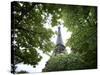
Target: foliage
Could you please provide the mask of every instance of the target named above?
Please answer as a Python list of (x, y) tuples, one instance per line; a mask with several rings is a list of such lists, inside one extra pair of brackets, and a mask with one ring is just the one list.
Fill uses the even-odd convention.
[(21, 70), (22, 71), (17, 72), (17, 74), (20, 74), (29, 73), (26, 71)]
[[(63, 54), (63, 55), (57, 55), (57, 56), (54, 56), (50, 58), (50, 60), (47, 62), (46, 67), (42, 70), (43, 72), (49, 72), (49, 71), (81, 70), (81, 69), (89, 69), (89, 68), (94, 68), (91, 63), (88, 62), (83, 59), (83, 56), (80, 54), (79, 53)], [(91, 66), (88, 65), (91, 65)], [(91, 66), (92, 66), (92, 67)]]
[[(81, 46), (79, 45), (83, 45), (85, 43), (91, 44), (90, 43), (90, 41), (94, 41), (92, 42), (91, 43), (95, 42), (94, 43), (94, 46), (96, 46), (96, 40), (97, 36), (96, 38), (97, 30), (97, 11), (96, 7), (86, 6), (68, 6), (70, 7), (66, 7), (66, 11), (65, 9), (63, 11), (64, 15), (63, 20), (64, 18), (65, 25), (69, 30), (73, 32), (72, 35), (71, 39), (68, 41), (67, 45), (72, 46), (70, 47), (78, 48), (78, 50)], [(68, 13), (66, 15), (65, 11), (66, 12)]]
[[(59, 25), (60, 22), (57, 20), (61, 19), (64, 20), (64, 26), (69, 29), (67, 30), (72, 32), (72, 35), (70, 39), (66, 42), (66, 46), (70, 46), (72, 49), (72, 54), (68, 55), (62, 55), (54, 57), (51, 58), (48, 63), (49, 63), (49, 66), (47, 66), (46, 71), (61, 70), (69, 70), (87, 68), (92, 68), (97, 66), (97, 8), (94, 6), (85, 6), (67, 5), (63, 5), (40, 3), (21, 2), (12, 2), (11, 7), (12, 7), (11, 16), (12, 23), (11, 30), (11, 40), (12, 38), (11, 45), (12, 55), (13, 55), (14, 52), (15, 54), (15, 57), (12, 56), (12, 58), (11, 64), (12, 63), (14, 62), (13, 60), (15, 60), (15, 65), (16, 64), (23, 62), (25, 64), (29, 64), (35, 67), (41, 59), (42, 57), (39, 55), (38, 50), (42, 50), (45, 53), (47, 53), (54, 49), (54, 45), (52, 41), (51, 43), (51, 38), (54, 33), (50, 28), (45, 28), (47, 22), (49, 19), (49, 25), (53, 26), (51, 27)], [(64, 65), (59, 65), (59, 64), (63, 64)], [(15, 52), (14, 51), (13, 49), (15, 49)], [(87, 63), (91, 62), (90, 63), (90, 64)], [(50, 18), (51, 16), (51, 20)], [(80, 54), (77, 54), (78, 53)], [(72, 63), (74, 64), (71, 64)], [(53, 64), (55, 65), (52, 65)]]
[[(70, 5), (72, 6), (68, 6), (63, 9), (63, 17), (62, 17), (64, 21), (65, 25), (68, 29), (68, 30), (72, 32), (72, 36), (71, 37), (66, 44), (66, 45), (71, 47), (72, 48), (72, 52), (76, 53), (77, 52), (81, 53), (79, 54), (84, 54), (83, 56), (84, 60), (93, 64), (92, 66), (96, 67), (97, 65), (97, 7), (93, 6), (78, 6)], [(68, 13), (65, 13), (66, 12)]]
[(51, 24), (53, 26), (58, 24), (57, 19), (61, 17), (57, 14), (61, 12), (58, 9), (58, 7), (54, 7), (54, 5), (45, 4), (39, 3), (21, 2), (12, 2), (12, 10), (11, 12), (12, 16), (11, 20), (12, 20), (11, 32), (12, 30), (11, 36), (12, 40), (11, 44), (12, 42), (12, 54), (13, 56), (14, 50), (13, 50), (15, 47), (15, 58), (12, 56), (12, 64), (14, 59), (15, 60), (15, 64), (17, 64), (23, 62), (25, 63), (23, 64), (29, 64), (35, 67), (41, 59), (42, 58), (37, 51), (38, 51), (38, 49), (43, 51), (44, 53), (51, 52), (49, 51), (53, 50), (54, 45), (53, 42), (50, 41), (51, 38), (54, 33), (50, 28), (45, 28), (45, 22), (46, 24), (48, 17), (49, 19), (50, 15), (52, 15)]
[(72, 53), (68, 55), (60, 55), (53, 57), (47, 62), (46, 66), (43, 70), (44, 72), (51, 71), (56, 71), (71, 70), (82, 69), (86, 69), (97, 68), (97, 9), (96, 7), (88, 6), (79, 6), (72, 5), (68, 6), (65, 6), (67, 7), (62, 6), (62, 18), (64, 21), (64, 26), (68, 28), (68, 30), (72, 32), (72, 36), (71, 37), (66, 44), (66, 46), (70, 46), (72, 51)]

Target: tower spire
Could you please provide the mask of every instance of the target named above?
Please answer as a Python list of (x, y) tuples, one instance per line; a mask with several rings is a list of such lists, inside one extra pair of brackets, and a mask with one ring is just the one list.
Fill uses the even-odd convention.
[(58, 30), (58, 32), (56, 44), (59, 45), (57, 44), (62, 44), (63, 46), (63, 43), (61, 33), (61, 29), (59, 25)]
[(54, 51), (54, 55), (61, 54), (59, 53), (64, 53), (65, 51), (65, 46), (63, 44), (61, 33), (61, 29), (59, 25), (58, 30), (57, 38), (56, 45), (56, 49)]

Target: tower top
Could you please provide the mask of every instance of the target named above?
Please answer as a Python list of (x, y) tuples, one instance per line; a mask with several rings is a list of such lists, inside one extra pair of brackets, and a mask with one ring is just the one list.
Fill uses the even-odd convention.
[(58, 30), (58, 32), (56, 44), (56, 47), (53, 54), (56, 56), (58, 54), (66, 52), (65, 51), (65, 46), (63, 44), (61, 33), (61, 29), (59, 25)]
[(58, 45), (59, 44), (63, 45), (63, 44), (61, 33), (61, 29), (59, 25), (58, 30), (58, 31), (57, 35), (58, 33), (57, 38), (56, 44)]

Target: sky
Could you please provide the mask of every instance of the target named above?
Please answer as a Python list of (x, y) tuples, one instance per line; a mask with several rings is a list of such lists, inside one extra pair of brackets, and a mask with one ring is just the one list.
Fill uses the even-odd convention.
[[(37, 68), (34, 68), (30, 65), (26, 65), (22, 63), (18, 64), (17, 63), (17, 67), (16, 71), (20, 71), (23, 70), (31, 73), (35, 72), (33, 73), (38, 72), (42, 72), (42, 70), (45, 66), (46, 62), (48, 61), (50, 57), (42, 52), (41, 50), (38, 50), (38, 54), (39, 52), (42, 57), (42, 59), (36, 67)], [(64, 46), (65, 44), (71, 36), (72, 32), (69, 32), (67, 28), (63, 26), (65, 25), (64, 24), (63, 20), (59, 19), (58, 20), (60, 23), (61, 24), (57, 26), (52, 27), (51, 24), (52, 15), (49, 15), (49, 16), (45, 24), (44, 23), (44, 27), (48, 29), (49, 28), (53, 30), (55, 32), (59, 31), (58, 30), (58, 28), (60, 25), (61, 30), (62, 39)], [(52, 36), (51, 41), (55, 43), (53, 44), (56, 44), (57, 36), (56, 34)], [(66, 49), (69, 54), (71, 52), (71, 48), (67, 46)], [(51, 54), (52, 54), (52, 53), (51, 52)]]

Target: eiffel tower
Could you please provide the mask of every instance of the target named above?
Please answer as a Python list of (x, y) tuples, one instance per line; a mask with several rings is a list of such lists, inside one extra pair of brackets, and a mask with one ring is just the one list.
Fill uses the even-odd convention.
[(65, 47), (63, 43), (61, 33), (61, 29), (59, 25), (58, 30), (57, 39), (56, 43), (56, 47), (53, 54), (56, 56), (58, 54), (64, 53), (65, 51)]
[[(65, 51), (65, 46), (63, 44), (61, 33), (61, 29), (62, 28), (58, 27), (58, 32), (57, 36), (56, 47), (52, 55), (53, 56), (59, 55), (60, 54), (65, 53), (66, 49)], [(47, 61), (45, 65), (45, 68), (41, 70), (44, 72), (46, 71), (46, 67), (48, 66), (49, 61)]]

